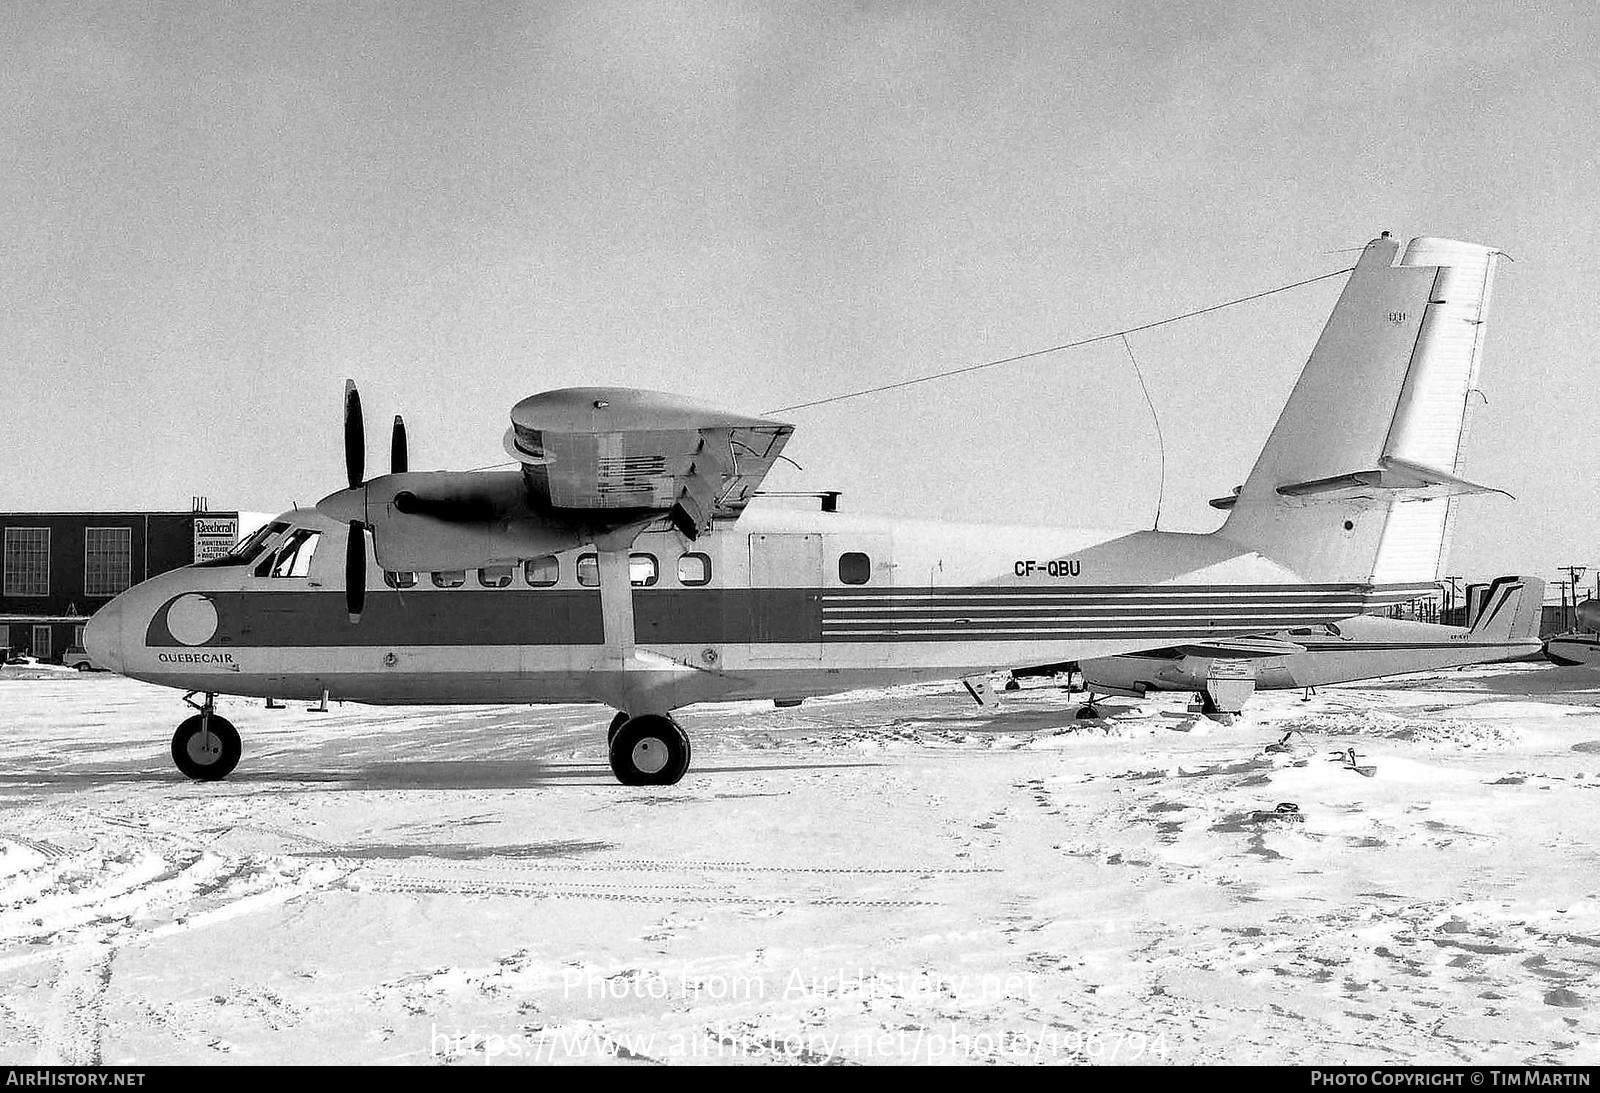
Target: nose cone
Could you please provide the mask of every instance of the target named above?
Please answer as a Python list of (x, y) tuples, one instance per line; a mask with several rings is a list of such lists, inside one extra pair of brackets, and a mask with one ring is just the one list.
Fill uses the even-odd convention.
[(95, 666), (120, 673), (123, 669), (122, 644), (122, 626), (123, 606), (120, 597), (103, 607), (89, 620), (84, 631), (84, 647)]

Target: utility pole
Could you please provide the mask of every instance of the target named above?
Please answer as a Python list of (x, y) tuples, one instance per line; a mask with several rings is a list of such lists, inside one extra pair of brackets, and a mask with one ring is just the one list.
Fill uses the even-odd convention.
[[(1557, 567), (1568, 574), (1568, 585), (1571, 591), (1569, 614), (1564, 620), (1565, 629), (1570, 631), (1576, 627), (1575, 611), (1577, 603), (1577, 592), (1578, 582), (1588, 570), (1587, 566), (1570, 565)], [(1564, 593), (1563, 600), (1568, 599)]]

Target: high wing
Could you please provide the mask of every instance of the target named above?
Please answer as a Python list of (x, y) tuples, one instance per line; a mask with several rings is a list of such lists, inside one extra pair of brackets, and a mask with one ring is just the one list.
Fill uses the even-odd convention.
[(710, 531), (714, 519), (736, 519), (748, 505), (794, 430), (788, 423), (742, 415), (663, 393), (623, 388), (569, 388), (530, 396), (513, 407), (505, 448), (522, 466), (522, 471), (410, 471), (402, 422), (396, 417), (390, 473), (364, 480), (364, 428), (354, 383), (346, 383), (345, 446), (349, 486), (320, 500), (318, 511), (351, 527), (346, 586), (352, 622), (360, 617), (365, 579), (364, 533), (370, 533), (377, 562), (388, 572), (457, 570), (507, 564), (592, 544), (622, 550), (647, 526), (665, 518), (690, 540)]
[(571, 388), (537, 394), (519, 402), (511, 412), (512, 425), (505, 435), (505, 450), (521, 464), (533, 507), (553, 512), (600, 516), (607, 512), (656, 512), (668, 516), (683, 534), (692, 539), (708, 530), (713, 519), (738, 518), (794, 431), (792, 425), (763, 418), (744, 416), (660, 392), (615, 388)]

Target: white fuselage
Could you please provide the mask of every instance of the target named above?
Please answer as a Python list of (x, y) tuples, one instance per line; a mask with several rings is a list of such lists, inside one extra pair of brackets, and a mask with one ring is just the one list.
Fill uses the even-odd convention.
[(636, 713), (719, 699), (793, 699), (868, 686), (971, 675), (1022, 665), (1089, 658), (1343, 619), (1426, 591), (1415, 585), (1314, 584), (1215, 535), (946, 524), (789, 509), (762, 503), (693, 542), (665, 526), (646, 530), (632, 545), (631, 632), (619, 633), (616, 611), (603, 611), (589, 550), (574, 550), (523, 565), (444, 574), (384, 575), (369, 558), (365, 611), (359, 623), (348, 621), (343, 590), (346, 527), (307, 510), (286, 512), (246, 558), (169, 572), (130, 589), (96, 615), (85, 638), (96, 660), (128, 676), (189, 690), (238, 695), (341, 699), (372, 703), (603, 702)]

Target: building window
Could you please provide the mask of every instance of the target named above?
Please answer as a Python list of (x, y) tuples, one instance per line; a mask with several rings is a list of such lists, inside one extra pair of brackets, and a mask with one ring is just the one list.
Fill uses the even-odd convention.
[(127, 589), (131, 583), (131, 527), (88, 527), (85, 531), (84, 595), (94, 597), (111, 597)]
[(455, 571), (442, 571), (432, 573), (431, 578), (434, 585), (439, 588), (449, 589), (458, 588), (465, 584), (465, 571), (460, 569)]
[(692, 552), (683, 554), (679, 559), (677, 568), (679, 584), (686, 586), (702, 586), (708, 584), (711, 578), (711, 564), (709, 556), (703, 553)]
[(659, 579), (659, 565), (655, 555), (641, 552), (631, 554), (629, 560), (630, 583), (637, 587), (647, 587), (655, 585)]
[(527, 584), (534, 587), (548, 587), (557, 584), (559, 577), (559, 564), (556, 556), (546, 555), (526, 561), (524, 565), (524, 573)]
[(85, 626), (81, 624), (74, 626), (73, 634), (73, 646), (79, 649), (83, 649), (83, 643)]
[(513, 575), (513, 567), (509, 565), (484, 567), (478, 569), (478, 581), (482, 587), (496, 589), (508, 587), (512, 583)]
[(50, 529), (46, 528), (31, 528), (13, 527), (5, 529), (3, 557), (4, 565), (3, 594), (8, 597), (49, 596)]
[(398, 590), (414, 587), (418, 581), (416, 572), (400, 571), (384, 571), (384, 581), (390, 587)]
[(846, 585), (864, 585), (870, 580), (871, 570), (870, 558), (866, 554), (859, 552), (847, 552), (840, 555), (838, 566), (839, 580)]
[(31, 627), (32, 632), (31, 655), (38, 659), (43, 660), (49, 659), (52, 654), (52, 636), (51, 627), (47, 625), (35, 625)]
[(587, 553), (579, 556), (576, 565), (577, 580), (580, 585), (586, 587), (597, 587), (599, 583), (599, 572), (598, 559), (596, 553)]

